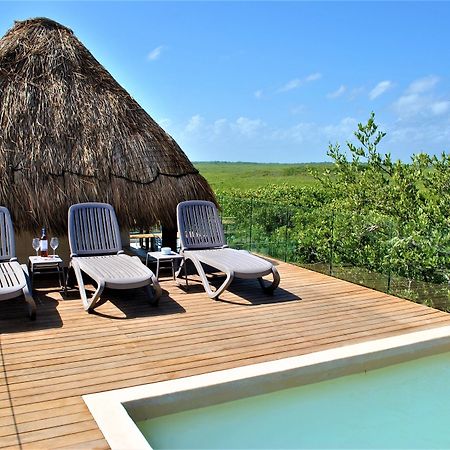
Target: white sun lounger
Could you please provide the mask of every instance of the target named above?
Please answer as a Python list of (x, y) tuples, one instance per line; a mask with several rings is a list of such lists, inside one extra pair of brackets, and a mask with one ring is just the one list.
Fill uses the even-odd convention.
[[(228, 248), (226, 244), (222, 224), (216, 207), (212, 202), (195, 200), (183, 202), (177, 205), (177, 219), (181, 245), (181, 252), (185, 259), (192, 261), (202, 281), (204, 287), (209, 297), (217, 299), (224, 290), (228, 288), (234, 277), (246, 279), (257, 279), (265, 292), (271, 293), (279, 286), (280, 278), (278, 272), (273, 264), (246, 251)], [(224, 273), (226, 278), (222, 285), (214, 291), (211, 288), (204, 270), (204, 264)], [(270, 285), (266, 286), (262, 277), (269, 274), (273, 274), (273, 281)]]
[[(115, 289), (131, 289), (143, 287), (147, 292), (153, 304), (157, 305), (162, 292), (157, 279), (151, 270), (143, 264), (137, 256), (132, 257), (123, 253), (119, 228), (114, 209), (111, 205), (102, 203), (82, 203), (71, 206), (69, 210), (68, 229), (71, 254), (70, 268), (74, 270), (84, 307), (89, 313), (93, 310), (105, 287)], [(97, 283), (97, 289), (92, 297), (88, 300), (82, 275), (83, 271)]]
[(28, 305), (29, 318), (33, 321), (36, 317), (36, 305), (31, 294), (31, 289), (27, 266), (19, 264), (15, 255), (15, 242), (13, 226), (9, 211), (6, 207), (1, 206), (0, 209), (0, 300), (5, 300), (17, 297), (23, 295)]

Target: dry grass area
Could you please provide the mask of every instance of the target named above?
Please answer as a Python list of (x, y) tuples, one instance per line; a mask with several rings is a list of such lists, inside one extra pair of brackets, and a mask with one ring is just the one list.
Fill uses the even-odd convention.
[(1, 359), (0, 380), (0, 448), (108, 448), (107, 444), (80, 395), (165, 380), (298, 355), (367, 340), (450, 324), (450, 315), (340, 280), (283, 263), (278, 263), (282, 282), (274, 297), (265, 296), (254, 281), (236, 282), (220, 301), (209, 300), (199, 285), (194, 283), (187, 293), (170, 280), (162, 282), (164, 293), (159, 308), (151, 308), (140, 291), (106, 292), (107, 301), (92, 315), (85, 313), (75, 290), (64, 300), (57, 290), (43, 286), (37, 291), (38, 319), (33, 323), (26, 320), (24, 300), (0, 302)]

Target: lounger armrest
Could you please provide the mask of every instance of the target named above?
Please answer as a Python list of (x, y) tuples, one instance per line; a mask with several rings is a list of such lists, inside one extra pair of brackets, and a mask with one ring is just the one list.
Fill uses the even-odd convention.
[(17, 261), (17, 257), (12, 257), (11, 259), (10, 257), (10, 262), (14, 262)]
[(125, 254), (124, 250), (119, 250), (117, 253), (117, 255)]
[(70, 259), (71, 258), (79, 256), (75, 253), (71, 253), (70, 255)]

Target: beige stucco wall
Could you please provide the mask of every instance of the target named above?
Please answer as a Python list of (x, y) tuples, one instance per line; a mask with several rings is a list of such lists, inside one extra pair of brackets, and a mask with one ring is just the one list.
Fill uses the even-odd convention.
[[(40, 237), (35, 234), (28, 232), (16, 232), (15, 238), (16, 244), (16, 255), (20, 263), (28, 263), (28, 256), (35, 255), (35, 251), (32, 247), (32, 241), (34, 237)], [(66, 266), (68, 266), (70, 255), (68, 240), (67, 236), (57, 236), (60, 242), (56, 252), (63, 260)], [(124, 246), (129, 246), (129, 232), (127, 230), (121, 232), (122, 244)], [(53, 254), (53, 250), (49, 247), (49, 254)], [(52, 235), (49, 234), (48, 238), (50, 242)]]

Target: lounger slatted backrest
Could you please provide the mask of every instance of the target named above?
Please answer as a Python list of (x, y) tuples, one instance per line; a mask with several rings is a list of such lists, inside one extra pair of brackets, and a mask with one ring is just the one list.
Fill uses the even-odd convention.
[(186, 201), (177, 205), (177, 219), (182, 249), (196, 249), (219, 248), (225, 246), (226, 244), (223, 228), (216, 206), (212, 202), (195, 200), (196, 201)]
[(122, 246), (119, 227), (114, 209), (111, 205), (103, 203), (79, 203), (81, 204), (72, 205), (69, 210), (69, 241), (71, 253), (78, 256), (113, 254), (122, 250)]
[(15, 257), (15, 243), (14, 232), (11, 217), (9, 211), (6, 207), (0, 206), (0, 261), (4, 261), (9, 260), (13, 257)]

